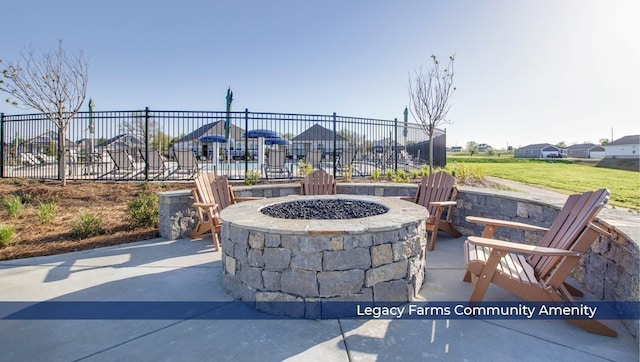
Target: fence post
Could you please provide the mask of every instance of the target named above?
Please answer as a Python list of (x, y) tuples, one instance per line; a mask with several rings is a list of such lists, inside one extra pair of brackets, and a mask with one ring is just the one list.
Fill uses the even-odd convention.
[(4, 113), (0, 111), (0, 178), (4, 178), (5, 176), (4, 172), (5, 166), (5, 156), (4, 152), (5, 146), (4, 148), (5, 143), (4, 138)]
[(337, 174), (337, 160), (336, 158), (337, 154), (336, 150), (337, 136), (337, 117), (335, 111), (333, 114), (333, 153), (333, 175), (336, 176)]
[[(245, 137), (244, 157), (245, 161), (245, 179), (248, 172), (248, 160), (249, 156), (248, 141), (248, 137)], [(249, 114), (248, 108), (245, 108), (245, 135), (247, 135), (248, 129), (248, 112)], [(231, 155), (227, 155), (227, 165), (230, 165), (231, 159)], [(261, 170), (258, 170), (259, 174), (261, 174)], [(231, 134), (230, 132), (230, 136), (231, 138)]]
[(397, 174), (398, 168), (398, 121), (396, 117), (394, 120), (394, 170)]
[(149, 157), (149, 107), (145, 107), (145, 141), (145, 160), (144, 158), (145, 166), (145, 181), (149, 181), (149, 161), (148, 163)]

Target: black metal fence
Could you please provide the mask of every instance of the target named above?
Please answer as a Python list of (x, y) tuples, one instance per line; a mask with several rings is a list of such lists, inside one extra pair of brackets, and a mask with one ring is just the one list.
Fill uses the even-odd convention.
[[(185, 180), (193, 178), (199, 172), (208, 171), (234, 179), (255, 178), (297, 178), (310, 169), (322, 168), (338, 177), (368, 175), (377, 171), (383, 174), (389, 170), (422, 168), (429, 158), (428, 138), (419, 125), (401, 121), (350, 117), (335, 115), (314, 115), (252, 112), (172, 111), (152, 110), (148, 109), (135, 111), (80, 112), (71, 121), (65, 135), (65, 151), (61, 152), (58, 128), (43, 114), (8, 115), (0, 114), (0, 177), (11, 178), (60, 179), (59, 155), (64, 155), (66, 179), (107, 180)], [(443, 167), (446, 162), (446, 132), (438, 130), (434, 138), (434, 166)]]

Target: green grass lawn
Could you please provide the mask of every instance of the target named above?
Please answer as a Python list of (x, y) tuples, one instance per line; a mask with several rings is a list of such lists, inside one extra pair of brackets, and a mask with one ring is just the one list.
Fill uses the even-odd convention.
[(447, 157), (447, 164), (463, 162), (480, 166), (485, 175), (502, 178), (542, 187), (568, 194), (603, 188), (608, 188), (611, 194), (609, 204), (640, 211), (640, 172), (593, 167), (596, 163), (582, 162), (575, 162), (571, 160), (541, 160), (519, 159), (507, 157)]

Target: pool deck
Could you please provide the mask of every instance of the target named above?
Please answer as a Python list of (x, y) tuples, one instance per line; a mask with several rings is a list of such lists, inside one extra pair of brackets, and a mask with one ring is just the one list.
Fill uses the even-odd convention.
[[(110, 247), (51, 256), (0, 262), (0, 331), (0, 357), (6, 361), (106, 361), (119, 360), (154, 361), (161, 360), (196, 361), (200, 360), (277, 361), (285, 360), (350, 361), (426, 360), (473, 361), (519, 360), (526, 361), (639, 361), (638, 341), (618, 321), (608, 321), (620, 334), (615, 338), (593, 335), (563, 321), (555, 320), (491, 320), (367, 319), (298, 320), (282, 318), (268, 318), (244, 304), (234, 301), (222, 290), (220, 253), (213, 251), (210, 239), (192, 241), (187, 239), (173, 240), (156, 239)], [(125, 317), (97, 319), (21, 319), (9, 316), (19, 311), (6, 302), (19, 302), (148, 302), (212, 302), (207, 310), (194, 310), (179, 318), (167, 319), (161, 317), (138, 320), (135, 307)], [(427, 301), (466, 301), (473, 286), (462, 281), (464, 271), (462, 245), (464, 238), (453, 239), (441, 234), (435, 251), (428, 253), (426, 279), (419, 295)], [(514, 300), (515, 296), (491, 286), (484, 300)]]

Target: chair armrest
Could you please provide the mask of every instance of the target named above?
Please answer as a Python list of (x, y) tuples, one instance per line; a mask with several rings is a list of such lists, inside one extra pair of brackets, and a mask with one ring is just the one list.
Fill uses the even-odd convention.
[(577, 252), (568, 250), (544, 247), (516, 243), (492, 239), (471, 236), (467, 238), (467, 242), (473, 245), (492, 248), (493, 249), (503, 250), (507, 252), (525, 253), (526, 254), (549, 256), (568, 256), (579, 257), (583, 254)]
[(455, 201), (444, 201), (440, 202), (430, 202), (430, 205), (439, 206), (456, 206), (457, 204), (457, 202)]
[(205, 203), (195, 202), (191, 205), (195, 207), (207, 208), (212, 207), (214, 208), (218, 206), (218, 204), (214, 203)]
[(248, 201), (254, 200), (258, 200), (265, 199), (265, 197), (250, 197), (246, 196), (248, 197), (236, 197), (233, 199), (237, 202)]
[(484, 218), (480, 217), (468, 216), (464, 219), (468, 222), (474, 223), (478, 224), (489, 225), (496, 227), (507, 227), (526, 230), (535, 231), (545, 232), (549, 230), (548, 228), (540, 227), (532, 225), (522, 223), (503, 220)]

